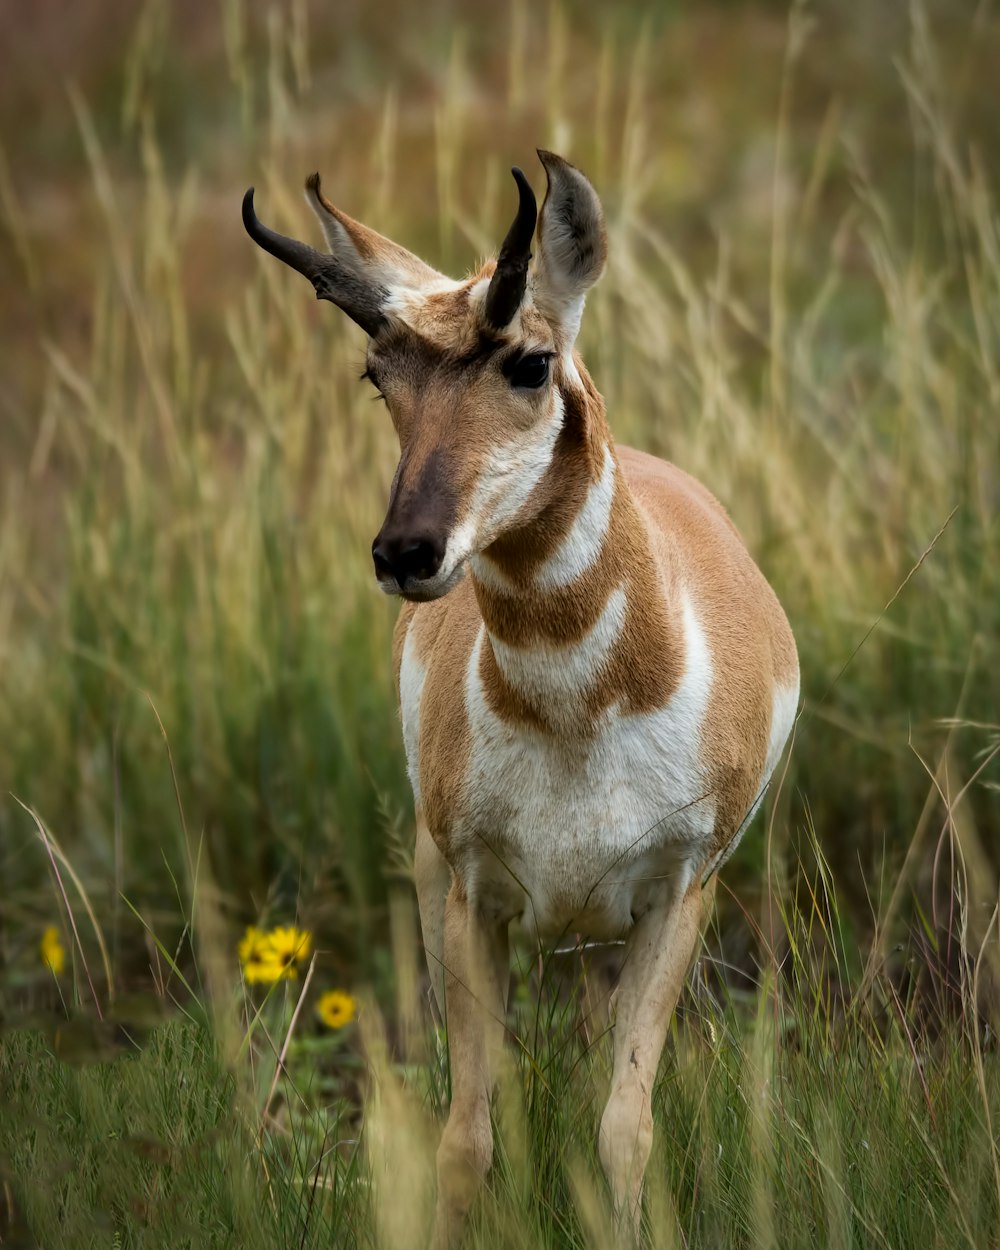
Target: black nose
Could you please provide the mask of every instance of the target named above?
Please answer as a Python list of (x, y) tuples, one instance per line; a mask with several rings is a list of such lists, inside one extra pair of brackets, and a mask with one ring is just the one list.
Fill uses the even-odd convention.
[(440, 567), (444, 553), (442, 545), (430, 537), (413, 538), (409, 535), (398, 537), (380, 535), (375, 541), (372, 548), (373, 559), (377, 575), (382, 579), (393, 577), (401, 588), (410, 580), (417, 581), (429, 579), (434, 576)]

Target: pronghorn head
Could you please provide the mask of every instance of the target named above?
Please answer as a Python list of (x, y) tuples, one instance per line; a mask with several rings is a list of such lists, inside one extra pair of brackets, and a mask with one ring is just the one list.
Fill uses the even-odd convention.
[[(272, 232), (255, 217), (252, 188), (243, 201), (243, 222), (253, 241), (312, 280), (318, 298), (332, 301), (369, 335), (365, 375), (384, 398), (400, 440), (401, 456), (392, 484), (386, 517), (372, 548), (377, 579), (384, 592), (420, 600), (441, 597), (460, 580), (467, 559), (486, 550), (515, 523), (522, 526), (532, 515), (532, 497), (553, 458), (564, 420), (564, 390), (582, 385), (572, 354), (587, 291), (602, 273), (606, 255), (606, 230), (598, 196), (584, 175), (556, 154), (539, 151), (548, 186), (540, 215), (531, 187), (520, 169), (513, 170), (521, 201), (496, 263), (459, 282), (445, 277), (405, 249), (347, 216), (323, 196), (318, 174), (306, 181), (307, 199), (320, 221), (329, 249), (327, 254)], [(537, 218), (537, 256), (530, 263)]]

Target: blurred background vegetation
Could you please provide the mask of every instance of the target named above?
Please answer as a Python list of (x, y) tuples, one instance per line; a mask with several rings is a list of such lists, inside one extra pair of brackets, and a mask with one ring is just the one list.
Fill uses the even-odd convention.
[[(416, 943), (408, 881), (413, 826), (388, 662), (395, 608), (376, 591), (369, 555), (395, 463), (394, 434), (360, 382), (361, 333), (248, 243), (239, 220), (240, 194), (254, 183), (262, 216), (286, 232), (317, 241), (299, 189), (314, 168), (337, 204), (456, 275), (496, 248), (512, 212), (511, 163), (540, 183), (532, 149), (552, 146), (586, 169), (602, 193), (611, 232), (610, 269), (589, 303), (580, 345), (619, 438), (675, 460), (719, 494), (785, 605), (802, 655), (803, 708), (785, 781), (723, 875), (712, 975), (735, 993), (752, 991), (763, 967), (806, 957), (830, 1011), (884, 974), (923, 1022), (967, 1011), (965, 970), (988, 935), (1000, 868), (1000, 234), (996, 206), (1000, 21), (985, 0), (622, 3), (437, 1), (104, 1), (0, 8), (0, 760), (0, 1008), (11, 1016), (59, 1001), (37, 947), (47, 926), (62, 925), (75, 975), (67, 1000), (89, 998), (77, 956), (101, 966), (98, 929), (117, 990), (164, 984), (167, 956), (199, 986), (237, 975), (236, 943), (246, 924), (301, 923), (314, 937), (323, 983), (369, 988), (390, 1007), (401, 953)], [(54, 863), (81, 925), (72, 943)], [(995, 995), (978, 991), (972, 1013), (992, 1017)], [(819, 894), (838, 903), (812, 925)]]
[[(394, 607), (376, 593), (368, 559), (395, 463), (392, 430), (355, 379), (363, 349), (357, 331), (248, 246), (237, 215), (241, 190), (256, 183), (262, 211), (287, 230), (313, 238), (299, 188), (314, 166), (340, 205), (457, 274), (495, 247), (510, 211), (509, 165), (545, 144), (567, 153), (597, 181), (612, 225), (611, 271), (591, 302), (581, 344), (620, 438), (672, 458), (704, 479), (726, 503), (787, 607), (802, 655), (804, 711), (773, 834), (772, 869), (794, 866), (803, 829), (813, 828), (862, 938), (913, 839), (910, 886), (924, 890), (952, 795), (963, 850), (987, 876), (977, 902), (995, 897), (1000, 799), (995, 766), (973, 775), (998, 731), (998, 243), (989, 182), (1000, 148), (994, 87), (1000, 32), (986, 5), (675, 3), (647, 6), (421, 4), (115, 3), (4, 11), (0, 369), (0, 845), (2, 956), (14, 968), (54, 911), (45, 855), (21, 799), (55, 835), (121, 943), (136, 936), (122, 893), (149, 919), (176, 916), (175, 888), (199, 853), (234, 927), (276, 908), (305, 917), (353, 972), (374, 974), (391, 870), (404, 868), (412, 823), (387, 661)], [(764, 820), (725, 875), (751, 914), (764, 892)], [(924, 565), (900, 587), (947, 521)]]

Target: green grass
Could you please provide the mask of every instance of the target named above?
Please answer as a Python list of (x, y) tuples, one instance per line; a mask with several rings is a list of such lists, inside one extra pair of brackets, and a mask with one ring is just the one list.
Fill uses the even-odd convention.
[[(292, 1041), (282, 1096), (268, 1102), (273, 1064), (223, 1063), (218, 1036), (204, 1023), (173, 1018), (144, 1031), (81, 1029), (73, 1036), (22, 1032), (9, 1036), (0, 1050), (0, 1081), (6, 1112), (0, 1130), (0, 1167), (24, 1239), (14, 1245), (303, 1247), (312, 1246), (418, 1247), (425, 1244), (433, 1196), (433, 1124), (441, 1109), (443, 1061), (436, 1037), (417, 1036), (425, 1061), (388, 1065), (374, 1007), (366, 1009), (371, 1075), (363, 1118), (341, 1084), (353, 1056), (341, 1048)], [(1000, 1173), (995, 1126), (1000, 1109), (1000, 1066), (996, 1053), (983, 1054), (974, 1032), (953, 1030), (915, 1059), (906, 1011), (880, 1019), (871, 1002), (835, 1026), (773, 983), (760, 994), (756, 1012), (691, 992), (656, 1094), (658, 1136), (647, 1180), (647, 1221), (652, 1245), (700, 1247), (987, 1247), (1000, 1237)], [(474, 1212), (468, 1244), (479, 1247), (607, 1247), (612, 1239), (610, 1215), (594, 1147), (608, 1059), (601, 1040), (583, 1040), (572, 1004), (559, 995), (524, 993), (513, 1013), (509, 1064), (496, 1103), (497, 1152), (491, 1178)], [(286, 1008), (269, 1013), (271, 1027), (288, 1018)], [(7, 1237), (19, 1227), (8, 1214)]]
[[(8, 357), (12, 377), (32, 375), (7, 431), (0, 536), (0, 785), (36, 810), (76, 864), (102, 914), (122, 916), (120, 894), (165, 918), (199, 839), (234, 924), (299, 907), (367, 977), (384, 910), (387, 831), (405, 825), (409, 808), (387, 658), (394, 609), (374, 593), (368, 546), (380, 523), (396, 450), (391, 429), (357, 382), (362, 344), (353, 328), (249, 248), (234, 206), (249, 179), (276, 224), (307, 235), (311, 227), (296, 204), (302, 171), (322, 163), (347, 207), (455, 269), (500, 238), (510, 201), (498, 150), (561, 140), (598, 181), (609, 213), (612, 265), (589, 305), (581, 342), (619, 437), (671, 457), (707, 482), (727, 505), (787, 608), (802, 654), (804, 711), (771, 859), (782, 868), (808, 811), (859, 936), (872, 926), (871, 874), (895, 870), (919, 828), (921, 858), (949, 820), (928, 769), (959, 794), (962, 852), (990, 861), (1000, 808), (994, 764), (971, 780), (998, 733), (1000, 594), (995, 478), (1000, 347), (992, 311), (1000, 290), (1000, 246), (985, 159), (995, 138), (976, 107), (990, 83), (974, 52), (997, 32), (942, 19), (939, 44), (916, 7), (908, 28), (885, 18), (883, 59), (859, 59), (857, 29), (820, 8), (811, 40), (796, 8), (786, 54), (781, 19), (749, 10), (717, 48), (719, 14), (599, 30), (554, 13), (524, 55), (546, 88), (529, 92), (520, 69), (458, 28), (434, 61), (443, 76), (435, 109), (388, 94), (364, 104), (368, 145), (301, 137), (323, 115), (319, 72), (304, 74), (295, 23), (277, 28), (271, 62), (229, 45), (229, 72), (251, 92), (254, 110), (215, 124), (218, 171), (208, 178), (160, 120), (174, 97), (154, 76), (125, 111), (95, 114), (75, 91), (64, 108), (85, 162), (79, 239), (42, 239), (17, 179), (5, 187), (10, 262), (33, 282), (8, 304), (36, 337)], [(10, 799), (0, 804), (0, 871), (20, 902), (17, 925), (43, 922), (51, 897), (31, 818)], [(751, 910), (759, 901), (762, 823), (729, 874)], [(61, 271), (46, 260), (58, 243), (93, 280), (52, 310)], [(664, 112), (673, 98), (708, 110), (681, 156)], [(744, 39), (761, 45), (761, 77), (734, 89), (731, 59)], [(678, 47), (711, 43), (704, 86), (682, 78)], [(517, 4), (495, 31), (515, 52), (526, 15)], [(182, 833), (159, 715), (169, 742), (189, 831)], [(568, 66), (571, 52), (601, 90), (582, 97)], [(473, 68), (490, 105), (463, 114)], [(182, 33), (167, 25), (160, 56), (183, 59)], [(729, 136), (742, 101), (742, 150)], [(735, 183), (714, 169), (728, 150)], [(713, 175), (689, 168), (700, 150)], [(856, 70), (858, 99), (843, 94)]]
[[(612, 263), (588, 306), (581, 345), (620, 439), (673, 458), (725, 501), (787, 609), (802, 655), (804, 704), (786, 777), (724, 875), (717, 923), (664, 1065), (647, 1211), (654, 1246), (999, 1246), (997, 1108), (1000, 540), (1000, 230), (993, 173), (1000, 148), (994, 85), (1000, 22), (956, 5), (695, 5), (479, 10), (396, 6), (349, 29), (293, 0), (268, 12), (235, 0), (179, 18), (158, 1), (76, 39), (75, 89), (38, 94), (29, 75), (0, 86), (0, 377), (0, 1231), (23, 1245), (418, 1245), (430, 1204), (434, 1136), (447, 1101), (447, 1062), (423, 1006), (409, 874), (413, 832), (388, 660), (394, 611), (374, 589), (369, 552), (396, 459), (392, 429), (357, 381), (363, 346), (355, 330), (244, 239), (237, 204), (250, 181), (268, 221), (313, 239), (298, 187), (315, 166), (338, 203), (456, 273), (498, 244), (512, 209), (507, 167), (541, 144), (563, 150), (593, 175), (608, 209)], [(606, 1246), (606, 1200), (593, 1155), (607, 1056), (576, 1031), (571, 974), (522, 952), (511, 1022), (511, 1070), (496, 1107), (503, 1147), (470, 1240), (480, 1246)], [(262, 1003), (240, 988), (235, 946), (245, 924), (295, 922), (311, 929), (319, 952), (300, 1018), (290, 1027), (298, 984)], [(312, 1013), (315, 994), (334, 985), (366, 994), (366, 1026), (325, 1033)], [(47, 925), (60, 927), (70, 964), (57, 982), (39, 965), (38, 942)], [(287, 1039), (289, 1079), (274, 1080), (276, 1056)]]

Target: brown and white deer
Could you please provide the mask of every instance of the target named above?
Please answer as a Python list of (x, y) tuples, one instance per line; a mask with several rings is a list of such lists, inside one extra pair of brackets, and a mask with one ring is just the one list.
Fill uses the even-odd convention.
[(604, 269), (608, 241), (599, 199), (585, 176), (555, 153), (539, 152), (548, 186), (541, 213), (523, 172), (514, 170), (521, 203), (497, 260), (461, 281), (453, 281), (328, 203), (316, 174), (305, 185), (330, 247), (328, 254), (270, 231), (255, 216), (252, 188), (243, 201), (243, 221), (254, 242), (303, 274), (368, 333), (367, 376), (386, 401), (402, 447), (386, 516), (371, 552), (381, 590), (404, 599), (394, 647), (404, 742), (416, 808), (416, 876), (423, 936), (435, 994), (449, 1031), (453, 1101), (438, 1153), (437, 1245), (454, 1245), (492, 1154), (490, 1103), (506, 1015), (509, 923), (518, 917), (539, 940), (574, 932), (628, 941), (616, 998), (612, 1087), (600, 1126), (600, 1154), (624, 1229), (638, 1230), (642, 1184), (652, 1139), (651, 1094), (667, 1030), (711, 897), (714, 871), (734, 849), (774, 771), (794, 720), (799, 683), (795, 644), (783, 610), (723, 509), (707, 489), (670, 463), (613, 443), (603, 403), (574, 347), (587, 293)]

